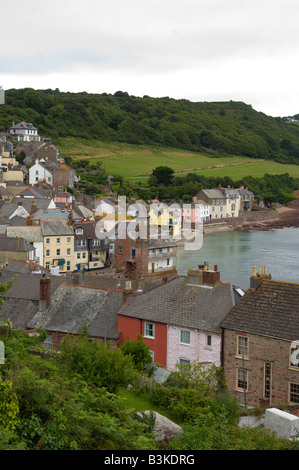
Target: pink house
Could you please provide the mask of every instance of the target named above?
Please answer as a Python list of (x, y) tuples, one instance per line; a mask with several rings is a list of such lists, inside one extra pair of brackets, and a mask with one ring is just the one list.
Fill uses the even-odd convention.
[[(242, 295), (231, 284), (220, 282), (220, 273), (216, 265), (213, 270), (206, 263), (193, 270), (189, 270), (188, 276), (179, 276), (172, 279), (163, 284), (144, 292), (131, 295), (118, 313), (119, 319), (118, 325), (122, 335), (128, 338), (135, 339), (132, 320), (139, 331), (146, 339), (150, 336), (150, 346), (153, 362), (159, 362), (169, 370), (175, 370), (177, 365), (186, 365), (196, 361), (205, 364), (221, 365), (222, 337), (222, 332), (219, 325)], [(163, 365), (161, 361), (161, 339), (157, 341), (159, 331), (163, 331)], [(144, 324), (150, 333), (144, 334)]]
[(187, 226), (191, 223), (191, 227), (201, 222), (201, 209), (200, 205), (192, 203), (193, 204), (182, 204), (181, 207), (182, 227)]

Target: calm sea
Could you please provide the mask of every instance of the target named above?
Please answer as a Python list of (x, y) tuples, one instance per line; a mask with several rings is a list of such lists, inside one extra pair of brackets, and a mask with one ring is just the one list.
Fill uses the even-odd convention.
[(271, 231), (254, 231), (244, 232), (230, 231), (206, 234), (205, 233), (202, 248), (196, 251), (192, 250), (184, 250), (183, 246), (178, 247), (178, 253), (177, 270), (179, 275), (187, 275), (188, 268), (196, 268), (198, 264), (203, 264), (206, 260), (213, 268), (216, 264), (221, 273), (220, 281), (229, 282), (236, 286), (246, 289), (250, 287), (250, 278), (253, 267), (266, 266), (266, 271), (271, 274), (272, 279), (299, 283), (299, 228), (284, 228)]

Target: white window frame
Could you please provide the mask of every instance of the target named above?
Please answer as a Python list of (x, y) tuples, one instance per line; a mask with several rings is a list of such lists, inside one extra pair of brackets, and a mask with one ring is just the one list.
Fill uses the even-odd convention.
[(144, 337), (154, 339), (155, 337), (155, 324), (151, 322), (145, 322), (144, 325)]
[[(191, 342), (191, 331), (187, 330), (180, 330), (180, 344), (186, 345), (190, 346)], [(186, 333), (189, 338), (189, 342), (188, 339), (186, 342), (184, 339), (184, 335), (186, 335)]]

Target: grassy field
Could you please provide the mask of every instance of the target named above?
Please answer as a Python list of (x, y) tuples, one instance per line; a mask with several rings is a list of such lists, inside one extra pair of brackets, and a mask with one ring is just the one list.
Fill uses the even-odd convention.
[(87, 141), (83, 139), (71, 138), (60, 138), (55, 143), (60, 149), (61, 157), (69, 156), (74, 159), (89, 159), (95, 162), (101, 160), (107, 173), (114, 175), (119, 175), (134, 181), (141, 181), (149, 176), (154, 168), (160, 165), (172, 167), (177, 175), (183, 175), (190, 172), (212, 176), (228, 176), (235, 180), (250, 175), (256, 177), (262, 177), (265, 173), (272, 174), (279, 174), (288, 173), (294, 177), (299, 177), (299, 165), (282, 164), (266, 160), (251, 159), (247, 157), (231, 156), (210, 156), (167, 147), (139, 146), (120, 143), (106, 143), (99, 141)]

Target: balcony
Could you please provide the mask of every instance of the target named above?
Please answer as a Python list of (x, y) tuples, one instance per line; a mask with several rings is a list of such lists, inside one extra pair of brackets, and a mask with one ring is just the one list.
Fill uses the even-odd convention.
[(150, 253), (150, 251), (148, 257), (150, 259), (164, 259), (172, 257), (172, 258), (177, 256), (176, 252), (172, 251), (170, 252), (154, 253)]

